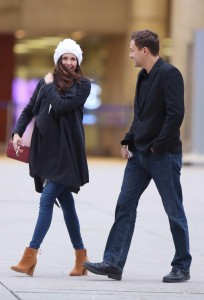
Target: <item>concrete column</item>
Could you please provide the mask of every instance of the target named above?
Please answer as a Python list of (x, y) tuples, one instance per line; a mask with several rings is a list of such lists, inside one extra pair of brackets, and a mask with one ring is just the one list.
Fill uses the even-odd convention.
[(124, 94), (123, 99), (124, 97), (124, 102), (132, 102), (134, 97), (135, 87), (136, 78), (139, 70), (135, 68), (132, 61), (128, 57), (129, 53), (129, 49), (130, 35), (132, 31), (139, 30), (149, 29), (158, 33), (160, 37), (161, 43), (163, 38), (167, 37), (168, 27), (168, 0), (130, 0), (129, 2), (128, 17), (127, 15), (128, 22), (126, 42), (126, 48), (124, 62)]
[(1, 69), (0, 92), (0, 143), (2, 143), (6, 141), (8, 132), (8, 120), (9, 116), (8, 109), (8, 104), (11, 103), (12, 97), (12, 83), (14, 72), (14, 52), (13, 54), (14, 39), (13, 35), (9, 34), (1, 34), (0, 37), (0, 63)]
[[(184, 152), (190, 152), (195, 148), (192, 144), (192, 125), (194, 121), (192, 117), (192, 113), (193, 105), (195, 105), (193, 97), (193, 77), (192, 72), (193, 68), (193, 53), (195, 37), (195, 32), (196, 30), (204, 27), (204, 20), (203, 16), (204, 8), (204, 0), (172, 0), (171, 22), (170, 27), (170, 35), (172, 39), (172, 43), (173, 47), (172, 56), (171, 62), (179, 68), (184, 78), (185, 88), (185, 108), (186, 112), (182, 128), (182, 132), (183, 146)], [(203, 129), (204, 124), (201, 124)]]
[(193, 56), (193, 60), (194, 64), (192, 72), (193, 72), (193, 79), (192, 77), (193, 85), (193, 90), (192, 97), (193, 95), (192, 118), (192, 144), (191, 142), (192, 148), (192, 152), (196, 154), (204, 154), (204, 140), (203, 136), (204, 120), (203, 116), (204, 114), (204, 76), (204, 62), (203, 58), (204, 40), (204, 29), (196, 31), (195, 38)]
[(188, 61), (188, 57), (189, 49), (193, 42), (195, 29), (204, 28), (204, 20), (203, 16), (204, 8), (204, 0), (172, 0), (171, 23), (170, 29), (170, 33), (172, 40), (173, 44), (172, 63), (179, 67), (185, 79), (186, 79), (188, 70), (188, 66), (190, 62)]

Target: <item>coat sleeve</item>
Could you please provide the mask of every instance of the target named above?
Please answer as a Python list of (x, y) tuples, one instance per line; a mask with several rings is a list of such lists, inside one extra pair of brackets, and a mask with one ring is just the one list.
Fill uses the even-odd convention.
[(58, 91), (56, 85), (53, 83), (48, 84), (44, 86), (44, 90), (46, 94), (46, 98), (47, 100), (51, 105), (55, 113), (60, 114), (65, 114), (75, 109), (83, 104), (84, 104), (90, 93), (91, 85), (90, 81), (87, 79), (82, 79), (79, 85), (77, 83), (76, 94), (71, 96), (67, 95), (67, 97), (62, 97)]
[(129, 130), (125, 135), (124, 139), (121, 141), (121, 145), (125, 145), (132, 146), (134, 145), (134, 136), (133, 127), (134, 117), (132, 123), (132, 124)]
[(20, 137), (22, 137), (29, 123), (30, 123), (33, 118), (33, 109), (35, 105), (36, 100), (38, 93), (39, 90), (42, 83), (42, 80), (40, 80), (35, 89), (31, 97), (29, 102), (26, 106), (22, 111), (20, 116), (14, 129), (13, 132), (12, 136), (16, 133), (18, 133)]
[[(130, 150), (131, 150), (133, 146), (134, 149), (134, 124), (135, 116), (135, 112), (134, 110), (134, 114), (132, 123), (129, 130), (126, 134), (124, 138), (121, 142), (121, 145), (128, 145)], [(134, 106), (136, 106), (136, 98), (137, 86), (141, 72), (143, 71), (141, 70), (140, 70), (137, 77), (137, 80), (135, 92), (135, 98), (134, 102), (135, 100)]]
[(166, 74), (164, 80), (164, 95), (166, 110), (166, 116), (161, 129), (160, 133), (154, 140), (152, 144), (156, 154), (160, 152), (168, 150), (170, 144), (174, 138), (178, 133), (184, 117), (184, 85), (182, 76), (178, 69), (174, 68), (170, 68)]

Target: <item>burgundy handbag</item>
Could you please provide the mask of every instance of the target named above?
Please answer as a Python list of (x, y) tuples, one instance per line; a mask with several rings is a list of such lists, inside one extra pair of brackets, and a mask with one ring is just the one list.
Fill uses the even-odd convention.
[(29, 146), (25, 146), (21, 145), (20, 148), (20, 150), (23, 150), (23, 152), (15, 151), (15, 149), (14, 149), (12, 140), (9, 140), (6, 152), (7, 157), (17, 160), (27, 163), (29, 162), (29, 156), (30, 148)]

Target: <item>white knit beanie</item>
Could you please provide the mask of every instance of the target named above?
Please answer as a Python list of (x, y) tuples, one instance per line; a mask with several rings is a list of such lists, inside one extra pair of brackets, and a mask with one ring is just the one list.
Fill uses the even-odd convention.
[(60, 42), (55, 50), (54, 57), (54, 62), (56, 66), (58, 60), (61, 56), (62, 55), (66, 53), (70, 53), (75, 55), (77, 58), (79, 66), (80, 65), (82, 61), (82, 53), (83, 53), (80, 47), (74, 40), (70, 39), (64, 39), (64, 40)]

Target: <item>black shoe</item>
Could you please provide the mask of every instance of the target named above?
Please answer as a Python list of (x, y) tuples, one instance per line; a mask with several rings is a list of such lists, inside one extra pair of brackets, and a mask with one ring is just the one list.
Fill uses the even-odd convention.
[(121, 280), (122, 276), (122, 272), (116, 268), (104, 262), (98, 263), (85, 262), (83, 265), (87, 270), (95, 274), (100, 275), (102, 275), (109, 276), (107, 277), (113, 279), (117, 280)]
[(167, 275), (163, 277), (163, 282), (174, 283), (180, 282), (184, 282), (190, 279), (190, 273), (188, 272), (184, 272), (178, 269), (172, 269), (172, 271)]

